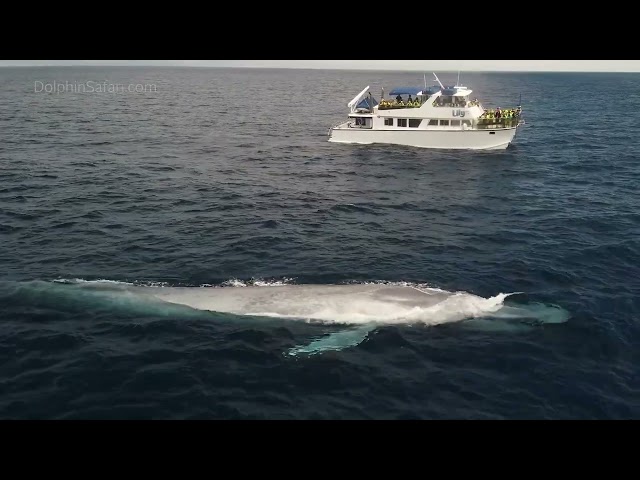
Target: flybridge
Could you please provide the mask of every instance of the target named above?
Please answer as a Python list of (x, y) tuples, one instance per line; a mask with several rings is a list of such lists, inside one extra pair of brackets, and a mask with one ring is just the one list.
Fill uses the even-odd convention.
[(440, 91), (440, 87), (436, 86), (426, 88), (424, 87), (401, 87), (393, 89), (389, 93), (390, 96), (405, 95), (410, 95), (414, 96), (421, 95), (432, 95)]

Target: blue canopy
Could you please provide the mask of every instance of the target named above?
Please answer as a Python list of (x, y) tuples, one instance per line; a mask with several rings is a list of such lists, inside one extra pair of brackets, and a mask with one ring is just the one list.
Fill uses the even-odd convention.
[(356, 109), (371, 109), (376, 106), (378, 105), (378, 104), (377, 100), (373, 97), (365, 97), (364, 99), (360, 101), (356, 107)]
[(390, 92), (389, 93), (390, 96), (405, 95), (416, 95), (422, 92), (423, 88), (421, 87), (400, 87), (394, 89)]

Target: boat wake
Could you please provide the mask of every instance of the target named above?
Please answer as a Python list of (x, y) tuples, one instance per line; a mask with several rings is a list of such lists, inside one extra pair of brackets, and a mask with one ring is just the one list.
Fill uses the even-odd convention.
[(506, 299), (518, 293), (503, 293), (487, 298), (464, 292), (452, 292), (406, 283), (375, 283), (332, 285), (297, 285), (284, 282), (255, 282), (250, 285), (240, 281), (229, 281), (217, 286), (177, 287), (154, 284), (139, 285), (105, 280), (87, 281), (77, 280), (40, 281), (4, 284), (0, 289), (0, 300), (19, 299), (32, 305), (52, 305), (59, 309), (80, 309), (97, 308), (124, 311), (133, 313), (192, 318), (224, 313), (231, 314), (234, 322), (299, 321), (337, 326), (337, 331), (323, 335), (306, 344), (296, 346), (286, 353), (290, 355), (311, 354), (343, 349), (361, 344), (376, 327), (388, 325), (415, 324), (432, 326), (456, 322), (475, 328), (499, 330), (511, 330), (542, 323), (561, 323), (569, 320), (569, 313), (560, 307), (543, 304), (505, 304)]

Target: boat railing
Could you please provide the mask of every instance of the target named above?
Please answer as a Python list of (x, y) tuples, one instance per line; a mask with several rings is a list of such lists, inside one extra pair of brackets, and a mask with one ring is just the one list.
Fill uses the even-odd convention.
[(360, 124), (355, 123), (353, 120), (346, 120), (332, 126), (329, 130), (329, 132), (334, 129), (337, 129), (341, 127), (351, 128), (358, 129), (372, 129), (372, 125)]
[(501, 118), (497, 119), (495, 118), (491, 119), (487, 118), (478, 118), (476, 126), (479, 129), (504, 128), (509, 128), (514, 127), (521, 124), (521, 120), (517, 117), (512, 118)]
[(470, 102), (458, 102), (456, 103), (448, 102), (446, 103), (434, 103), (433, 105), (434, 107), (443, 108), (465, 108), (468, 106), (472, 106)]
[(478, 128), (495, 128), (495, 126), (512, 127), (518, 125), (521, 118), (521, 110), (517, 108), (509, 108), (507, 109), (500, 109), (500, 115), (497, 117), (497, 111), (492, 109), (487, 110), (478, 118), (477, 122)]
[(391, 101), (383, 100), (379, 103), (378, 108), (380, 110), (403, 109), (410, 108), (419, 108), (424, 104), (417, 100), (411, 102), (395, 101)]

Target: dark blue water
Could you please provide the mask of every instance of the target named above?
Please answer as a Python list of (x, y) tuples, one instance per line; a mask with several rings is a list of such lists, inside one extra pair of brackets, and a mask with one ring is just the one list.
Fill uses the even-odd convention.
[[(505, 152), (442, 152), (399, 147), (328, 144), (327, 129), (344, 118), (347, 102), (368, 84), (375, 88), (423, 84), (422, 73), (198, 69), (0, 68), (0, 418), (357, 418), (493, 418), (639, 418), (640, 410), (639, 354), (640, 232), (640, 124), (635, 113), (640, 105), (640, 76), (632, 74), (463, 74), (461, 79), (486, 106), (510, 108), (522, 98), (526, 125)], [(344, 348), (308, 355), (287, 356), (286, 352), (341, 330), (345, 326), (217, 312), (204, 309), (149, 302), (130, 288), (197, 287), (200, 292), (254, 288), (276, 293), (279, 284), (308, 285), (360, 284), (368, 282), (401, 282), (460, 293), (461, 302), (441, 311), (426, 310), (419, 321), (381, 324)], [(513, 292), (504, 303), (520, 308), (542, 305), (568, 314), (561, 322), (540, 317), (515, 322), (469, 313), (469, 301)], [(38, 83), (155, 84), (155, 93), (36, 93)], [(354, 321), (364, 304), (348, 297), (345, 317)], [(456, 82), (456, 75), (439, 74), (444, 83)], [(313, 286), (303, 303), (315, 302)]]

